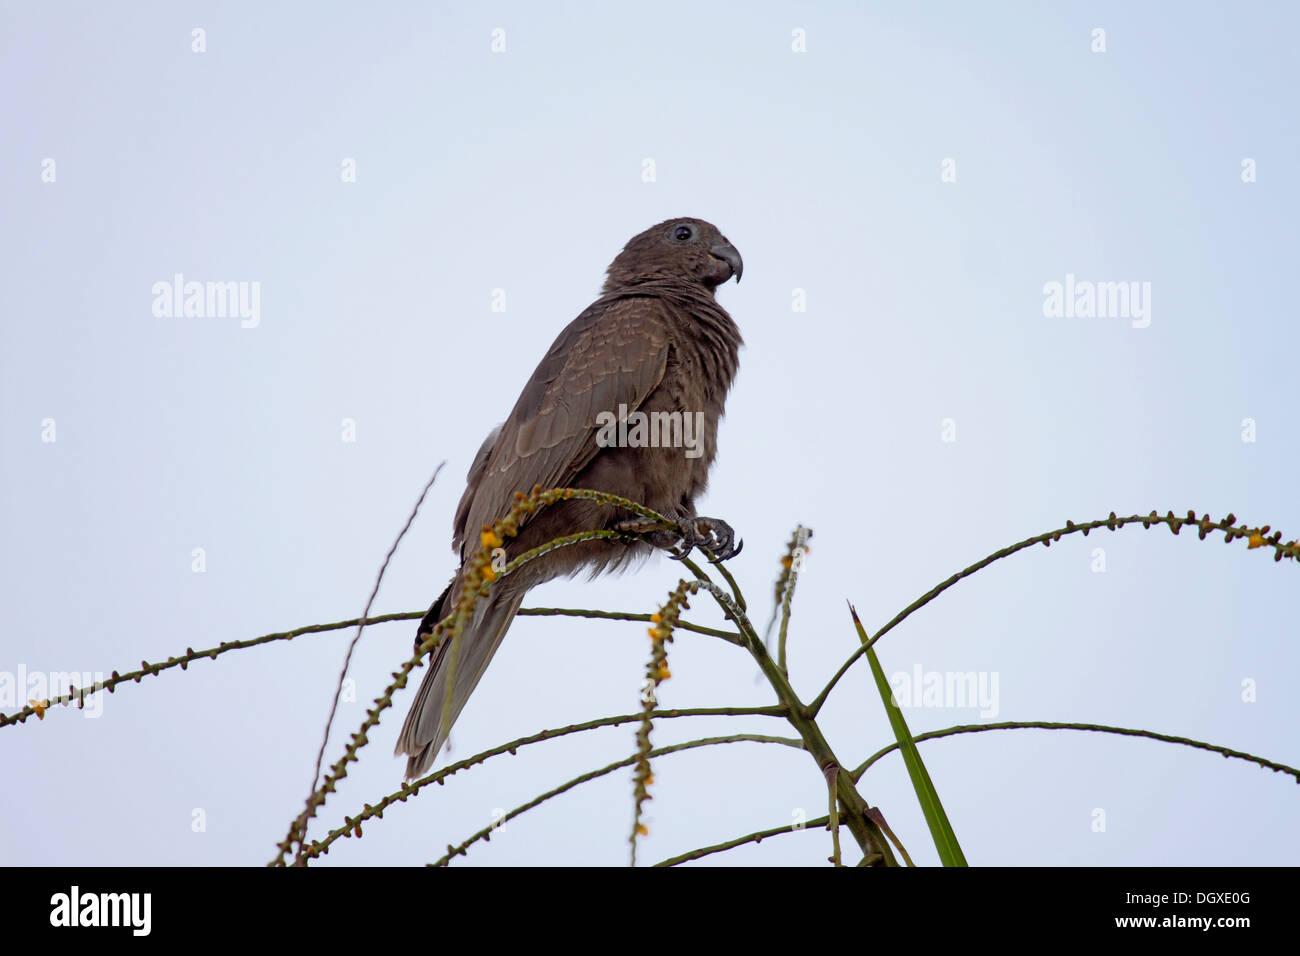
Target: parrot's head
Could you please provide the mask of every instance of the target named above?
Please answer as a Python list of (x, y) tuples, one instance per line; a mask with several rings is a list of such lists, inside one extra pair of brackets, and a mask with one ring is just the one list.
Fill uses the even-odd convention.
[(696, 218), (675, 218), (655, 225), (631, 239), (609, 267), (604, 292), (652, 280), (669, 278), (700, 284), (711, 292), (734, 276), (739, 283), (743, 268), (743, 262), (739, 252), (713, 224)]

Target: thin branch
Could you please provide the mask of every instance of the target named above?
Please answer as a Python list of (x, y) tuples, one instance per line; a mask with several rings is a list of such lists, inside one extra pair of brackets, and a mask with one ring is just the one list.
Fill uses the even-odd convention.
[[(289, 640), (302, 635), (350, 628), (358, 625), (363, 620), (358, 618), (334, 623), (309, 625), (287, 631), (271, 633), (255, 638), (221, 643), (217, 646), (196, 651), (189, 647), (181, 657), (170, 657), (165, 661), (152, 664), (142, 660), (140, 669), (122, 673), (113, 670), (110, 677), (85, 688), (72, 687), (69, 692), (10, 714), (0, 714), (0, 727), (26, 722), (30, 716), (42, 714), (46, 709), (75, 702), (84, 707), (84, 697), (105, 690), (112, 693), (118, 685), (130, 682), (139, 683), (145, 676), (153, 676), (176, 667), (186, 670), (189, 664), (202, 659), (213, 659), (229, 651), (244, 649), (276, 641)], [(404, 612), (371, 617), (367, 623), (374, 624), (392, 621), (421, 619), (425, 612)]]
[[(803, 827), (797, 828), (789, 824), (750, 834), (712, 846), (702, 847), (657, 863), (655, 867), (671, 867), (716, 853), (725, 851), (749, 843), (760, 843), (765, 839), (787, 833), (800, 832), (828, 826), (831, 818), (827, 815), (807, 822)], [(841, 826), (845, 825), (842, 821)]]
[(838, 682), (856, 661), (882, 637), (914, 612), (963, 579), (1004, 558), (1037, 544), (1047, 546), (1067, 535), (1080, 532), (1085, 536), (1091, 531), (1103, 527), (1112, 531), (1140, 522), (1145, 529), (1157, 524), (1167, 525), (1176, 536), (1184, 525), (1198, 529), (1198, 537), (1202, 540), (1212, 531), (1223, 531), (1226, 544), (1239, 537), (1247, 540), (1249, 550), (1266, 546), (1274, 548), (1274, 561), (1280, 561), (1284, 558), (1300, 560), (1300, 541), (1294, 540), (1283, 543), (1281, 532), (1270, 533), (1272, 527), (1253, 528), (1245, 526), (1237, 527), (1235, 515), (1230, 514), (1219, 522), (1213, 522), (1207, 514), (1198, 520), (1192, 510), (1183, 518), (1175, 517), (1171, 511), (1163, 517), (1153, 511), (1146, 515), (1135, 515), (1119, 518), (1112, 511), (1108, 518), (1079, 524), (1067, 520), (1065, 527), (1032, 537), (997, 551), (950, 577), (923, 595), (898, 614), (865, 644), (858, 647), (809, 706), (809, 714), (815, 717)]
[[(362, 635), (387, 569), (400, 543), (412, 525), (428, 493), (436, 481), (446, 462), (438, 465), (421, 492), (405, 523), (388, 551), (378, 572), (371, 592), (365, 606), (355, 634), (348, 646), (315, 764), (311, 789), (303, 814), (309, 811), (311, 797), (315, 792), (330, 734), (354, 650)], [(303, 842), (301, 837), (298, 841), (297, 860), (301, 861)], [(305, 818), (301, 833), (305, 833)]]
[(673, 632), (682, 610), (689, 607), (687, 594), (695, 591), (683, 578), (659, 611), (651, 616), (652, 627), (647, 630), (653, 644), (646, 670), (646, 680), (642, 690), (643, 717), (636, 735), (636, 748), (633, 778), (634, 800), (634, 811), (630, 838), (630, 865), (635, 867), (638, 838), (649, 833), (641, 819), (644, 803), (651, 799), (649, 788), (653, 781), (650, 757), (653, 749), (650, 739), (653, 728), (653, 717), (657, 700), (656, 692), (660, 684), (671, 677), (667, 661), (667, 645), (673, 641)]
[(718, 562), (714, 566), (727, 583), (732, 592), (737, 604), (742, 611), (747, 611), (747, 604), (738, 584), (724, 562)]
[[(456, 847), (448, 846), (448, 852), (430, 866), (447, 866), (454, 856), (465, 855), (469, 847), (480, 840), (489, 840), (495, 828), (550, 799), (581, 784), (632, 765), (640, 758), (635, 754), (619, 761), (576, 777), (518, 807), (506, 814), (493, 825), (479, 831)], [(736, 734), (692, 741), (656, 748), (647, 756), (654, 758), (681, 751), (718, 744), (738, 742), (755, 742), (780, 744), (802, 750), (804, 746), (800, 740), (754, 734)]]
[[(550, 608), (524, 608), (517, 612), (518, 616), (569, 616), (599, 619), (645, 622), (652, 622), (652, 615), (647, 613), (618, 612), (584, 609)], [(738, 633), (720, 630), (678, 620), (675, 627), (719, 638), (741, 647), (745, 646), (744, 638)]]
[[(345, 817), (344, 825), (330, 831), (327, 836), (308, 845), (307, 855), (313, 858), (327, 853), (331, 844), (342, 837), (361, 836), (360, 824), (372, 818), (382, 818), (384, 810), (396, 803), (403, 802), (427, 786), (435, 783), (442, 785), (447, 778), (461, 771), (483, 763), (489, 758), (508, 753), (512, 755), (522, 747), (575, 733), (640, 721), (645, 714), (637, 713), (597, 719), (554, 729), (546, 730), (499, 745), (449, 765), (418, 780), (407, 783), (399, 790), (382, 798), (374, 805), (366, 804), (362, 812), (353, 817)], [(654, 711), (652, 716), (659, 718), (671, 718), (697, 716), (785, 716), (785, 707), (778, 706), (761, 707), (687, 708)]]
[(783, 560), (783, 564), (788, 564), (781, 589), (780, 624), (778, 635), (778, 663), (783, 673), (789, 675), (786, 652), (788, 626), (791, 614), (793, 596), (797, 585), (798, 575), (807, 547), (806, 543), (812, 532), (800, 524), (795, 530), (788, 553)]
[[(199, 650), (187, 649), (185, 654), (152, 664), (143, 661), (141, 669), (120, 673), (113, 671), (110, 677), (84, 688), (71, 687), (69, 692), (43, 701), (10, 714), (0, 713), (0, 727), (21, 723), (52, 708), (74, 703), (84, 707), (84, 698), (102, 691), (113, 692), (118, 685), (131, 682), (139, 683), (142, 679), (176, 667), (187, 669), (188, 664), (204, 659), (215, 659), (228, 651), (239, 650), (309, 634), (348, 629), (364, 623), (368, 626), (387, 622), (421, 620), (427, 611), (411, 611), (357, 618), (330, 623), (307, 625), (292, 630), (267, 634), (254, 638), (221, 643), (214, 647)], [(555, 615), (633, 621), (649, 621), (649, 614), (559, 608), (521, 608), (517, 613), (521, 616), (540, 616)], [(678, 628), (724, 639), (739, 646), (744, 646), (744, 639), (738, 633), (719, 630), (679, 620)]]
[[(961, 725), (914, 735), (913, 740), (918, 742), (956, 735), (998, 730), (1027, 729), (1070, 730), (1104, 733), (1144, 738), (1186, 746), (1253, 763), (1263, 768), (1290, 775), (1300, 784), (1300, 769), (1274, 762), (1252, 754), (1189, 738), (1138, 729), (1096, 724), (1037, 721), (1010, 721), (989, 724)], [(898, 743), (893, 743), (876, 752), (851, 774), (857, 781), (877, 761), (898, 748)]]

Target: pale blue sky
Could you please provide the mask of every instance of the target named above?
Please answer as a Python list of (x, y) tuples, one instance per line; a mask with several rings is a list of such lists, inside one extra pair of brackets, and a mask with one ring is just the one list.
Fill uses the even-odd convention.
[[(452, 573), (449, 526), (471, 457), (559, 330), (596, 295), (606, 265), (630, 236), (671, 215), (714, 221), (745, 255), (745, 282), (718, 291), (747, 339), (703, 513), (727, 518), (747, 541), (733, 568), (763, 622), (779, 552), (798, 521), (816, 529), (791, 625), (791, 678), (809, 700), (857, 644), (843, 600), (873, 629), (955, 570), (1028, 535), (1111, 512), (1207, 510), (1300, 535), (1295, 303), (1300, 15), (1292, 4), (611, 4), (438, 6), (410, 4), (0, 4), (0, 263), (0, 513), (5, 606), (0, 671), (112, 671), (208, 644), (359, 615), (383, 556), (436, 462), (449, 465), (389, 570), (376, 611), (423, 610)], [(1145, 727), (1297, 763), (1298, 567), (1244, 547), (1137, 529), (1070, 539), (1014, 557), (961, 584), (880, 642), (885, 668), (996, 673), (1000, 720), (1072, 720)], [(0, 859), (8, 863), (262, 864), (301, 806), (349, 633), (338, 632), (231, 654), (119, 689), (93, 721), (66, 710), (0, 732)], [(1291, 863), (1300, 833), (1300, 792), (1291, 778), (1200, 752), (1129, 738), (1022, 730), (941, 740), (921, 750), (972, 864)], [(520, 618), (452, 735), (456, 758), (543, 728), (636, 709), (647, 647), (642, 626)], [(825, 811), (821, 778), (807, 754), (753, 743), (659, 760), (644, 862)], [(632, 726), (549, 743), (492, 761), (390, 812), (330, 854), (330, 865), (423, 863), (540, 791), (632, 752)], [(626, 771), (581, 788), (517, 820), (459, 864), (624, 863), (633, 802)], [(743, 651), (684, 633), (672, 647), (666, 707), (771, 703)], [(551, 583), (526, 604), (653, 610), (676, 583), (680, 567), (662, 559), (619, 579)], [(1065, 278), (1152, 283), (1150, 327), (1120, 318), (1044, 318), (1042, 287)], [(155, 317), (151, 286), (178, 273), (200, 281), (259, 282), (261, 319)], [(824, 715), (830, 743), (853, 765), (892, 738), (864, 666), (845, 678)], [(319, 832), (400, 785), (401, 763), (390, 756), (408, 692), (324, 810)], [(890, 756), (861, 785), (920, 863), (937, 861), (900, 760)], [(366, 634), (352, 665), (364, 703), (410, 650), (412, 626), (391, 623)], [(826, 833), (788, 835), (709, 862), (819, 864), (830, 851)], [(657, 726), (656, 744), (747, 729), (789, 735), (781, 721), (699, 718)], [(913, 731), (980, 721), (974, 709), (909, 710)], [(328, 754), (360, 725), (362, 705), (344, 704)], [(944, 158), (956, 160), (957, 182), (939, 181)], [(505, 29), (506, 52), (490, 52), (492, 29)], [(1255, 160), (1258, 182), (1242, 183), (1242, 159)], [(341, 420), (356, 420), (357, 441), (341, 442)]]

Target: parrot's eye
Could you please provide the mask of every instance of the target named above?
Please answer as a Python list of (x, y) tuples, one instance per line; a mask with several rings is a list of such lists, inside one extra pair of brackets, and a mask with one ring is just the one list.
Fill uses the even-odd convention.
[(687, 241), (693, 237), (693, 230), (690, 226), (682, 225), (675, 228), (673, 232), (673, 238), (678, 241)]

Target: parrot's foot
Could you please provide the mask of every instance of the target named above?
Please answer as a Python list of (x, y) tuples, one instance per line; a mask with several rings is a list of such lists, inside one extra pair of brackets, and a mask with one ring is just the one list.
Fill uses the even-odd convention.
[(662, 523), (651, 518), (637, 517), (614, 524), (614, 530), (626, 534), (629, 542), (645, 540), (655, 547), (667, 551), (674, 560), (684, 560), (696, 547), (708, 553), (710, 563), (717, 563), (739, 554), (743, 547), (743, 540), (737, 540), (733, 528), (726, 522), (716, 518), (688, 517), (677, 519), (683, 533), (663, 528)]
[(689, 531), (679, 546), (682, 558), (689, 554), (689, 547), (693, 545), (708, 553), (710, 563), (718, 563), (738, 555), (743, 550), (743, 539), (738, 539), (733, 528), (726, 522), (718, 518), (698, 517), (691, 519), (684, 519), (680, 524)]

